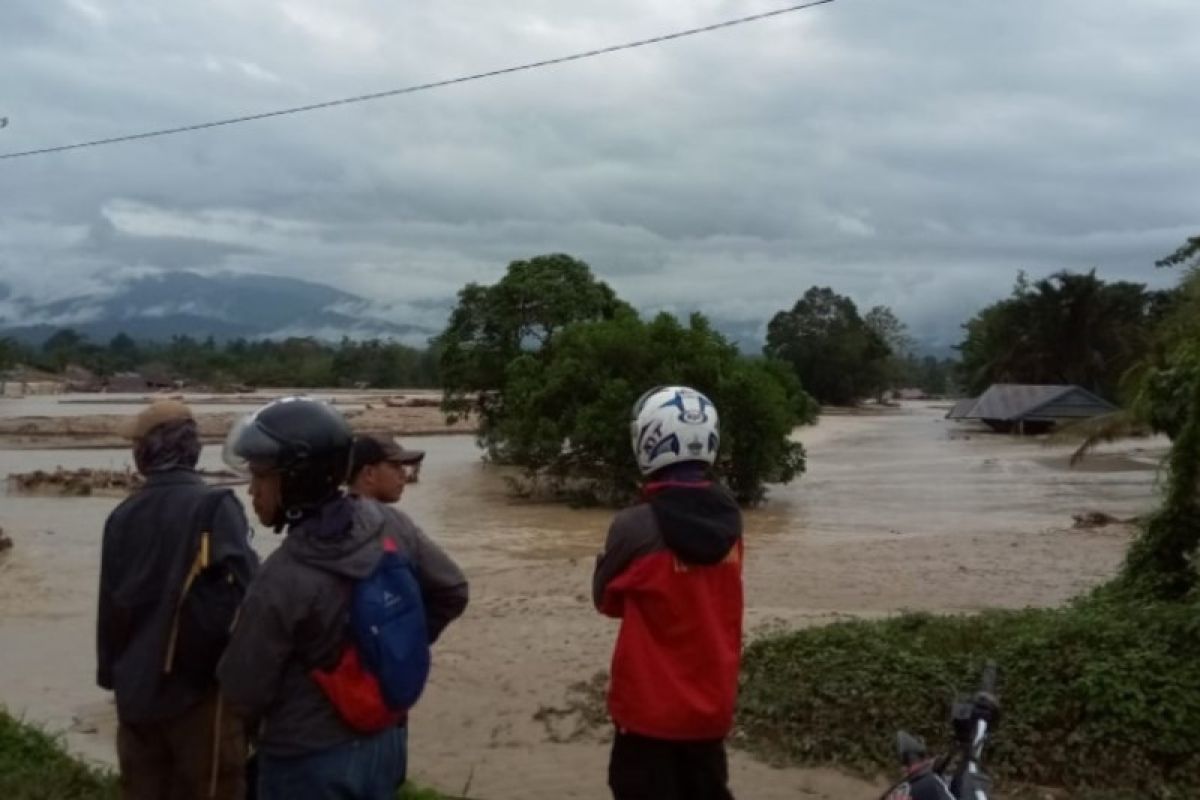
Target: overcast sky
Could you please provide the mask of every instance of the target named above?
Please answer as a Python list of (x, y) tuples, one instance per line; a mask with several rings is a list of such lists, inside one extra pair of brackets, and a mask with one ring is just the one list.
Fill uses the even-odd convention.
[[(957, 341), (959, 322), (1009, 289), (1019, 268), (1037, 277), (1065, 267), (1166, 286), (1174, 280), (1152, 264), (1200, 229), (1200, 1), (1182, 0), (841, 0), (809, 11), (639, 50), (408, 96), (172, 137), (0, 162), (0, 281), (37, 297), (107, 290), (113, 277), (150, 268), (255, 271), (315, 280), (393, 303), (416, 321), (439, 325), (457, 290), (469, 280), (493, 282), (510, 260), (558, 250), (582, 257), (624, 297), (645, 309), (702, 310), (730, 325), (760, 325), (814, 284), (829, 285), (864, 307), (888, 303), (929, 345)], [(786, 0), (509, 0), (341, 0), (3, 0), (0, 20), (0, 153), (238, 115), (451, 77), (636, 39), (786, 5)]]

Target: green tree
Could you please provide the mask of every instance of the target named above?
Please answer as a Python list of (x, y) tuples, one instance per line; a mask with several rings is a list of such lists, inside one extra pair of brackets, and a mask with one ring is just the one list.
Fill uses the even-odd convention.
[(58, 330), (43, 343), (41, 349), (45, 364), (55, 371), (62, 371), (70, 364), (88, 361), (88, 343), (86, 338), (74, 330), (69, 328)]
[(1200, 236), (1193, 236), (1170, 255), (1156, 262), (1156, 267), (1169, 267), (1184, 266), (1192, 270), (1200, 268)]
[(1076, 433), (1085, 439), (1075, 457), (1081, 458), (1094, 444), (1148, 429), (1168, 434), (1173, 443), (1167, 462), (1164, 504), (1147, 520), (1142, 533), (1130, 549), (1119, 578), (1104, 591), (1170, 601), (1200, 595), (1197, 548), (1200, 543), (1200, 259), (1200, 237), (1193, 237), (1173, 254), (1157, 262), (1157, 266), (1187, 265), (1178, 287), (1172, 292), (1155, 294), (1149, 298), (1151, 318), (1157, 320), (1144, 340), (1149, 342), (1138, 363), (1126, 373), (1125, 387), (1129, 402), (1121, 411), (1077, 426)]
[(433, 374), (426, 370), (427, 363), (419, 350), (394, 342), (375, 339), (357, 342), (344, 338), (334, 354), (331, 368), (335, 384), (341, 386), (352, 386), (361, 384), (371, 387), (407, 387), (432, 385)]
[(505, 375), (503, 412), (491, 432), (512, 463), (561, 490), (612, 503), (625, 501), (640, 481), (628, 436), (630, 408), (643, 391), (656, 385), (685, 384), (703, 391), (715, 402), (721, 416), (722, 448), (717, 468), (741, 502), (751, 504), (763, 500), (766, 482), (786, 483), (804, 471), (804, 453), (800, 444), (789, 439), (794, 427), (815, 420), (816, 406), (788, 367), (777, 362), (743, 357), (699, 315), (693, 315), (686, 327), (666, 313), (644, 323), (630, 310), (609, 319), (568, 325), (554, 338), (553, 346), (540, 353), (527, 352), (518, 357)]
[[(769, 323), (764, 354), (791, 364), (805, 389), (823, 403), (849, 405), (876, 392), (884, 380), (884, 366), (892, 351), (883, 336), (868, 325), (860, 316), (853, 301), (826, 288), (813, 286), (790, 310), (778, 312)], [(876, 320), (882, 322), (884, 317), (882, 311)]]
[(1154, 313), (1159, 322), (1154, 326), (1150, 350), (1140, 366), (1134, 370), (1129, 382), (1135, 413), (1155, 431), (1165, 433), (1174, 438), (1179, 435), (1186, 421), (1191, 373), (1195, 363), (1196, 347), (1200, 346), (1200, 256), (1200, 237), (1193, 237), (1171, 256), (1158, 262), (1159, 266), (1187, 265), (1177, 288), (1166, 296)]
[(419, 350), (394, 341), (374, 340), (358, 341), (345, 338), (336, 346), (314, 338), (293, 338), (280, 341), (238, 339), (221, 344), (210, 336), (201, 341), (187, 335), (177, 335), (165, 342), (137, 342), (122, 332), (112, 338), (106, 346), (93, 345), (76, 332), (70, 329), (57, 332), (36, 353), (16, 342), (0, 343), (0, 364), (25, 362), (60, 371), (73, 362), (103, 376), (134, 369), (149, 377), (206, 384), (219, 388), (236, 384), (307, 387), (367, 385), (380, 388), (437, 386), (437, 348)]
[(524, 357), (538, 357), (545, 352), (557, 334), (572, 323), (613, 318), (619, 312), (630, 308), (603, 282), (596, 279), (587, 264), (568, 255), (553, 254), (510, 263), (504, 277), (491, 287), (472, 283), (462, 289), (446, 330), (433, 343), (440, 353), (439, 372), (444, 393), (444, 409), (452, 416), (469, 412), (479, 414), (482, 441), (499, 457), (492, 432), (505, 415), (503, 390), (510, 365)]
[(140, 362), (142, 357), (137, 343), (122, 331), (110, 340), (107, 350), (112, 371), (129, 371), (135, 369)]
[(887, 345), (889, 352), (888, 356), (876, 363), (875, 390), (880, 401), (885, 391), (900, 388), (908, 376), (907, 362), (911, 357), (914, 344), (906, 325), (898, 319), (889, 306), (874, 306), (863, 318), (864, 323), (876, 337)]
[(14, 339), (10, 337), (0, 337), (0, 369), (8, 369), (13, 367), (22, 361), (25, 354), (24, 348)]
[(1146, 353), (1153, 314), (1162, 298), (1139, 283), (1104, 283), (1093, 271), (1085, 273), (1061, 272), (1031, 284), (1021, 273), (1010, 296), (983, 309), (965, 325), (966, 337), (958, 346), (962, 356), (961, 376), (968, 392), (977, 393), (996, 383), (1053, 384), (1078, 384), (1105, 397), (1116, 398), (1123, 375)]
[(988, 306), (965, 324), (966, 336), (958, 348), (962, 354), (961, 376), (968, 392), (979, 393), (995, 382), (1077, 384), (1108, 398), (1116, 398), (1123, 375), (1147, 352), (1153, 316), (1163, 299), (1158, 293), (1147, 292), (1143, 284), (1124, 282), (1107, 283), (1096, 277), (1094, 271), (1082, 274), (1063, 271), (1031, 284), (1021, 273), (1010, 297)]
[(908, 360), (908, 366), (909, 382), (918, 387), (928, 394), (937, 396), (946, 395), (953, 395), (956, 391), (957, 385), (954, 379), (958, 369), (958, 362), (952, 359), (939, 359), (933, 356), (926, 356), (918, 360), (911, 355)]
[(1200, 340), (1186, 343), (1174, 356), (1172, 377), (1175, 390), (1169, 400), (1171, 413), (1178, 416), (1178, 426), (1168, 461), (1166, 493), (1163, 505), (1148, 521), (1143, 532), (1130, 549), (1121, 575), (1116, 584), (1117, 589), (1165, 600), (1177, 600), (1200, 593), (1200, 575), (1197, 562), (1197, 549), (1200, 544)]

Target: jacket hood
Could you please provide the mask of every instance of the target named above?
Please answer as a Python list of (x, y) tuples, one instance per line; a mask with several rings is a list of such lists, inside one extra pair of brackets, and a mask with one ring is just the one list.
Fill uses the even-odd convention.
[(742, 535), (742, 518), (740, 509), (732, 496), (717, 484), (701, 482), (697, 483), (668, 483), (648, 484), (645, 492), (667, 547), (686, 563), (708, 565), (720, 563), (734, 547)]
[(357, 580), (367, 577), (375, 569), (383, 552), (381, 537), (385, 522), (385, 510), (373, 501), (352, 497), (338, 497), (318, 509), (290, 528), (283, 544), (296, 559), (316, 567)]

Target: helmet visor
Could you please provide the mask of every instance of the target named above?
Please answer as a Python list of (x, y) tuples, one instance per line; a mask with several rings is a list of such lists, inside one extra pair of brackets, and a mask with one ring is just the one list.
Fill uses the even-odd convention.
[(249, 477), (252, 464), (256, 465), (277, 466), (283, 449), (281, 443), (264, 432), (257, 422), (258, 411), (255, 411), (242, 417), (234, 424), (226, 438), (222, 451), (222, 459), (227, 467), (242, 476)]

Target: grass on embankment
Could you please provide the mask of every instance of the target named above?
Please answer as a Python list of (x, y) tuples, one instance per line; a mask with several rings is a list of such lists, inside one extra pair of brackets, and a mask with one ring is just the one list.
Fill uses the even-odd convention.
[[(86, 764), (66, 752), (59, 737), (52, 736), (36, 726), (17, 720), (0, 707), (0, 797), (4, 800), (115, 800), (119, 797), (116, 776), (109, 771)], [(398, 800), (451, 800), (436, 791), (406, 785), (398, 795)]]

